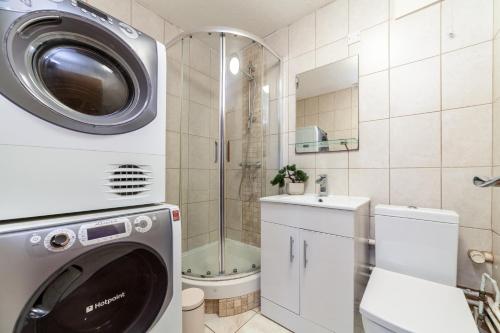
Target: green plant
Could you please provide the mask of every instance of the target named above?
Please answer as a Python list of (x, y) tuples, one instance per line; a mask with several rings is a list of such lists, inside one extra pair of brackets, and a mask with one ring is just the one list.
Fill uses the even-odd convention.
[(278, 173), (270, 183), (274, 186), (275, 185), (279, 185), (279, 187), (284, 187), (286, 179), (289, 179), (293, 183), (303, 183), (307, 181), (309, 177), (303, 170), (297, 169), (295, 164), (291, 165), (288, 165), (278, 171)]

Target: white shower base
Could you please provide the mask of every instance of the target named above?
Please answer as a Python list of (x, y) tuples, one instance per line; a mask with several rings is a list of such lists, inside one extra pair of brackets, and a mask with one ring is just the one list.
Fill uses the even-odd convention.
[[(194, 287), (202, 289), (205, 293), (205, 299), (220, 299), (236, 297), (254, 292), (260, 290), (260, 248), (230, 239), (226, 239), (225, 244), (225, 256), (226, 270), (230, 275), (207, 277), (200, 277), (183, 275), (183, 289)], [(185, 252), (184, 251), (182, 259), (182, 266), (183, 272), (190, 268), (193, 273), (210, 271), (212, 275), (218, 272), (218, 242), (213, 242)], [(232, 273), (234, 268), (237, 268), (239, 273)], [(252, 269), (252, 265), (257, 266)]]

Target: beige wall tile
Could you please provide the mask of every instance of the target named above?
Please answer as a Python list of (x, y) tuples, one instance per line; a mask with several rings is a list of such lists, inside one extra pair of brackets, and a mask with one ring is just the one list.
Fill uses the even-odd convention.
[(181, 29), (180, 29), (176, 26), (172, 24), (167, 21), (165, 21), (164, 24), (164, 44), (166, 44), (172, 40), (174, 38), (181, 33)]
[(389, 65), (388, 47), (389, 43), (389, 27), (388, 23), (383, 23), (361, 32), (360, 58), (359, 59), (359, 71), (360, 75), (365, 75), (387, 69)]
[(442, 6), (442, 50), (445, 52), (480, 43), (489, 40), (493, 39), (493, 0), (486, 0), (477, 2), (465, 0), (456, 0), (452, 1), (443, 1)]
[(388, 20), (389, 16), (389, 0), (349, 0), (349, 32), (351, 33), (366, 29)]
[(391, 169), (390, 174), (390, 201), (392, 205), (396, 205), (413, 206), (429, 208), (441, 208), (441, 168), (423, 168), (413, 169), (409, 168), (407, 169)]
[(188, 202), (191, 203), (209, 201), (209, 185), (210, 181), (208, 169), (188, 169), (188, 176), (189, 177), (188, 184)]
[(179, 133), (175, 132), (167, 131), (166, 138), (166, 168), (171, 169), (176, 169), (180, 168), (180, 158), (181, 160), (180, 151), (180, 137)]
[(180, 169), (166, 169), (166, 202), (171, 204), (180, 205)]
[(492, 247), (492, 232), (489, 230), (485, 230), (460, 227), (460, 235), (458, 259), (458, 278), (457, 282), (459, 286), (462, 286), (475, 289), (479, 289), (479, 287), (481, 276), (484, 272), (491, 274), (492, 270), (490, 264), (482, 265), (472, 263), (467, 254), (468, 249), (474, 249), (482, 251), (490, 251)]
[(315, 53), (316, 52), (312, 51), (290, 60), (288, 68), (289, 68), (288, 87), (288, 93), (290, 96), (295, 94), (296, 89), (295, 84), (296, 75), (309, 70), (313, 69), (315, 65)]
[(488, 103), (492, 103), (492, 46), (491, 41), (442, 55), (442, 87), (443, 109), (447, 109), (456, 108)]
[(492, 252), (494, 256), (494, 262), (492, 266), (492, 270), (493, 278), (497, 280), (497, 281), (500, 280), (500, 235), (493, 231), (492, 236)]
[(335, 153), (328, 153), (316, 154), (316, 167), (323, 169), (338, 168), (343, 169), (348, 168), (348, 152), (337, 152)]
[[(322, 169), (318, 168), (316, 171), (316, 175), (318, 178), (320, 174), (326, 174), (328, 182), (328, 195), (348, 195), (349, 191), (348, 186), (348, 169)], [(316, 192), (319, 193), (319, 185), (316, 185)]]
[[(495, 186), (492, 190), (492, 229), (498, 234), (500, 234), (500, 188)], [(500, 167), (493, 167), (493, 176), (495, 177), (500, 176)], [(477, 175), (480, 176), (482, 175)]]
[(289, 35), (289, 45), (290, 57), (294, 58), (307, 52), (314, 50), (315, 46), (315, 12), (302, 18), (298, 21), (294, 23), (290, 26)]
[(211, 82), (210, 77), (196, 70), (192, 69), (189, 72), (189, 86), (190, 90), (189, 92), (190, 100), (209, 107), (211, 106)]
[(474, 176), (491, 176), (491, 167), (485, 168), (443, 168), (443, 202), (442, 204), (444, 209), (448, 209), (456, 211), (460, 216), (460, 226), (487, 229), (491, 229), (491, 225), (492, 193), (490, 188), (479, 188), (473, 185), (472, 180)]
[(209, 228), (209, 218), (208, 220), (209, 212), (209, 205), (208, 200), (204, 202), (194, 203), (188, 204), (188, 238), (200, 235), (207, 234), (208, 236)]
[(295, 154), (295, 145), (290, 145), (289, 148), (289, 163), (292, 164), (296, 164), (298, 167), (303, 168), (312, 169), (316, 168), (316, 163), (315, 154)]
[(500, 34), (498, 34), (496, 38), (493, 42), (493, 101), (497, 102), (500, 101)]
[(316, 48), (329, 44), (342, 38), (347, 37), (348, 31), (348, 0), (337, 0), (332, 3), (321, 8), (316, 13)]
[(171, 95), (166, 96), (167, 101), (166, 124), (167, 130), (177, 132), (181, 132), (181, 102), (178, 96)]
[(390, 96), (390, 104), (391, 116), (402, 116), (435, 111), (439, 111), (441, 107), (440, 57), (434, 57), (429, 59), (420, 61), (391, 69), (390, 74), (391, 89)]
[(390, 119), (390, 153), (391, 167), (397, 168), (410, 167), (440, 167), (441, 163), (441, 125), (440, 112), (433, 113), (394, 118)]
[(87, 2), (91, 5), (119, 19), (128, 24), (131, 24), (131, 20), (132, 2), (131, 0), (88, 0)]
[(347, 42), (347, 38), (343, 38), (335, 42), (325, 45), (320, 48), (316, 49), (316, 67), (320, 67), (328, 64), (333, 63), (346, 58), (350, 55), (348, 51), (349, 49)]
[(227, 199), (226, 202), (226, 222), (227, 222), (226, 226), (234, 230), (242, 230), (242, 201), (240, 200), (235, 200)]
[(212, 155), (211, 153), (214, 152), (208, 147), (210, 147), (208, 138), (191, 135), (189, 135), (188, 159), (189, 166), (190, 168), (207, 169), (209, 168), (209, 160)]
[(419, 10), (434, 3), (442, 1), (440, 0), (391, 0), (391, 7), (393, 12), (392, 15), (393, 18), (397, 18)]
[(190, 122), (188, 124), (189, 128), (188, 133), (194, 135), (206, 137), (209, 137), (210, 131), (210, 127), (206, 125), (210, 123), (210, 108), (204, 105), (195, 102), (191, 102), (190, 105), (188, 121)]
[(211, 67), (210, 48), (206, 44), (195, 38), (191, 38), (189, 44), (189, 61), (190, 67), (202, 73), (207, 76), (211, 76)]
[(360, 122), (374, 120), (389, 118), (389, 78), (388, 71), (382, 71), (382, 72), (360, 77), (359, 82), (359, 118)]
[(492, 113), (491, 104), (473, 107), (446, 111), (442, 113), (443, 148), (443, 166), (447, 167), (466, 166), (489, 166), (492, 162)]
[(164, 39), (164, 35), (165, 29), (164, 24), (164, 20), (153, 11), (139, 4), (135, 1), (133, 1), (132, 6), (132, 25), (147, 34), (159, 41), (163, 43)]
[(349, 169), (349, 195), (354, 196), (360, 196), (369, 197), (371, 200), (371, 212), (374, 213), (374, 207), (379, 204), (389, 204), (389, 169)]
[(415, 61), (434, 56), (439, 55), (440, 51), (440, 4), (437, 4), (405, 17), (391, 21), (390, 56), (391, 67)]
[(289, 28), (285, 27), (271, 34), (264, 39), (267, 44), (272, 48), (272, 50), (282, 57), (288, 57), (289, 49)]
[(359, 134), (360, 146), (358, 151), (353, 151), (349, 152), (349, 168), (389, 168), (389, 119), (384, 120), (365, 122), (359, 124)]

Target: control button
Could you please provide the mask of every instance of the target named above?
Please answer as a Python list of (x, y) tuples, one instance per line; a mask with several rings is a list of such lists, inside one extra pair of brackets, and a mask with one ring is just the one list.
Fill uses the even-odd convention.
[(81, 10), (83, 13), (87, 13), (89, 11), (85, 10), (87, 9), (81, 8)]
[(93, 13), (91, 13), (91, 16), (95, 18), (97, 17), (97, 15)]
[(62, 233), (60, 234), (58, 234), (51, 237), (50, 242), (51, 246), (55, 247), (56, 248), (62, 248), (66, 246), (69, 242), (70, 239), (68, 234)]
[(50, 251), (55, 252), (63, 251), (71, 247), (74, 243), (76, 239), (76, 235), (72, 230), (63, 228), (65, 229), (55, 229), (45, 236), (44, 243), (45, 248)]
[(144, 233), (150, 230), (152, 226), (152, 221), (150, 217), (148, 216), (140, 216), (136, 218), (134, 222), (134, 226), (135, 230), (139, 232)]
[(35, 245), (36, 244), (40, 243), (41, 239), (41, 236), (37, 235), (33, 235), (30, 239), (30, 243)]
[(137, 31), (128, 25), (122, 22), (120, 22), (119, 25), (121, 31), (128, 37), (134, 39), (138, 38), (139, 35), (138, 35)]

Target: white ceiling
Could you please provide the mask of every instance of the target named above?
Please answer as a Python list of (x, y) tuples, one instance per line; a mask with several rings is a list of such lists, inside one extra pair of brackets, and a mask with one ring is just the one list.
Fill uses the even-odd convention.
[(187, 31), (192, 31), (205, 26), (227, 26), (245, 30), (262, 37), (292, 23), (303, 16), (331, 2), (333, 0), (139, 0), (146, 6), (155, 11), (172, 23)]

